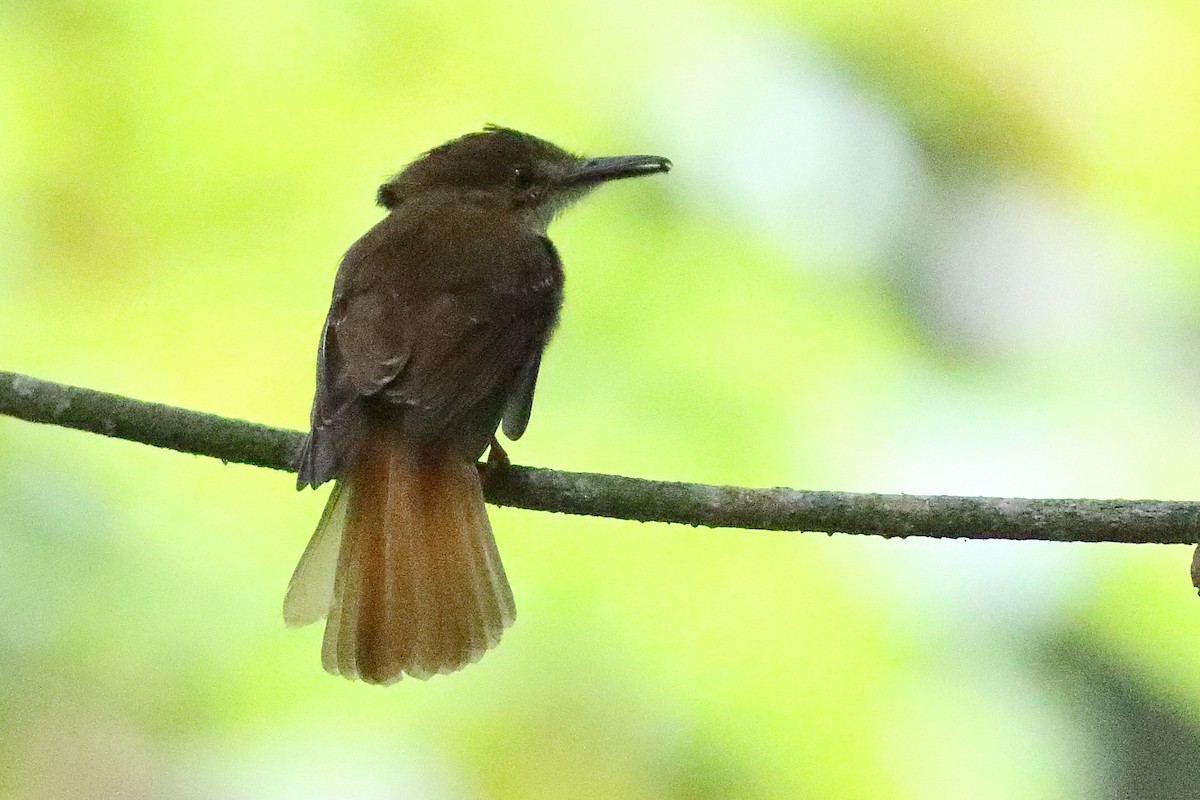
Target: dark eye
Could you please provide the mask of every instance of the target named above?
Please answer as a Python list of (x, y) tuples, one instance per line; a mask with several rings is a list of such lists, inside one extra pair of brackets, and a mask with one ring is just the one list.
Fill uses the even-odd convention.
[(513, 169), (513, 179), (516, 186), (519, 190), (524, 190), (529, 188), (533, 182), (532, 171), (528, 167), (520, 166)]

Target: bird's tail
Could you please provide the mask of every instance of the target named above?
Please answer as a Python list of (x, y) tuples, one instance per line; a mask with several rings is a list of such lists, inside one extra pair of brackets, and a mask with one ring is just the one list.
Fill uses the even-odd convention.
[(283, 606), (287, 625), (304, 625), (328, 616), (321, 657), (326, 671), (371, 683), (390, 684), (405, 674), (423, 679), (437, 673), (450, 673), (480, 658), (515, 620), (515, 606), (485, 510), (480, 481), (474, 464), (457, 458), (421, 456), (389, 432), (372, 431), (353, 466), (334, 488), (318, 526), (293, 575)]

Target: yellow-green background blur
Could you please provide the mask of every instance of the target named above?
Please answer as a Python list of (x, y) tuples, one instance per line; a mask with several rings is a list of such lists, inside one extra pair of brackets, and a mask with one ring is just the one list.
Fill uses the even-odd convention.
[[(676, 161), (672, 174), (606, 187), (551, 228), (569, 273), (564, 321), (544, 363), (531, 429), (509, 452), (518, 463), (688, 481), (862, 491), (1200, 499), (1200, 6), (1192, 0), (965, 2), (630, 2), (534, 4), (418, 2), (109, 2), (0, 2), (0, 368), (296, 429), (307, 423), (317, 337), (339, 256), (381, 213), (371, 203), (377, 183), (428, 147), (494, 121), (591, 154), (658, 152)], [(0, 418), (0, 796), (19, 798), (1190, 798), (1200, 785), (1200, 615), (1182, 547), (934, 542), (696, 529), (493, 509), (492, 517), (521, 613), (501, 647), (461, 674), (378, 689), (327, 677), (319, 668), (320, 627), (286, 631), (280, 611), (283, 588), (319, 514), (326, 491), (297, 494), (288, 475)]]

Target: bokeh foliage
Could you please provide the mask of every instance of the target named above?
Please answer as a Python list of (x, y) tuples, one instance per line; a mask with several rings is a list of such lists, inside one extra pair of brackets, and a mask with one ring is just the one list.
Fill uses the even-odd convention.
[[(1200, 6), (1182, 2), (666, 2), (530, 5), (425, 2), (0, 3), (0, 365), (46, 378), (297, 428), (306, 421), (317, 335), (339, 253), (379, 216), (370, 201), (377, 182), (428, 146), (494, 121), (590, 152), (659, 152), (677, 161), (671, 176), (608, 187), (551, 229), (568, 266), (568, 309), (546, 362), (530, 433), (509, 451), (519, 463), (733, 484), (944, 493), (1191, 498), (1200, 494), (1199, 272)], [(0, 419), (0, 731), (0, 795), (19, 797), (972, 797), (1187, 797), (1198, 781), (1200, 620), (1182, 548), (900, 542), (692, 529), (492, 510), (522, 618), (499, 649), (460, 675), (377, 690), (329, 678), (318, 669), (319, 630), (285, 631), (280, 618), (281, 591), (322, 505), (322, 493), (294, 494), (288, 477)]]

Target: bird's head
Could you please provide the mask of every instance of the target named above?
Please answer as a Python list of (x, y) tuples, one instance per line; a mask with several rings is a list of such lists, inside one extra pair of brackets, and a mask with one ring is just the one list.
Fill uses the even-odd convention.
[(669, 171), (672, 162), (662, 156), (636, 155), (591, 158), (575, 155), (532, 135), (497, 126), (488, 126), (482, 131), (468, 134), (430, 150), (380, 187), (377, 197), (380, 205), (392, 210), (410, 198), (428, 191), (482, 193), (498, 198), (511, 208), (528, 214), (533, 223), (543, 228), (556, 214), (597, 186), (607, 181)]

